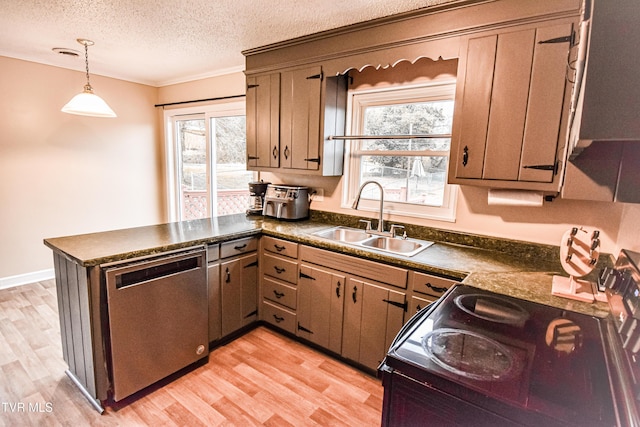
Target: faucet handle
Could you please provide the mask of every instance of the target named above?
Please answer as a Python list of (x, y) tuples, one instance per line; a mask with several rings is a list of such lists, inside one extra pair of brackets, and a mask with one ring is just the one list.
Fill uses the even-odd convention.
[(370, 220), (366, 220), (360, 219), (359, 222), (365, 224), (365, 231), (370, 231), (371, 229), (371, 222)]
[[(399, 230), (405, 230), (405, 227), (402, 225), (392, 224), (390, 228), (390, 231), (391, 237), (396, 237), (396, 232)], [(407, 238), (406, 231), (403, 234), (403, 238), (405, 239)]]

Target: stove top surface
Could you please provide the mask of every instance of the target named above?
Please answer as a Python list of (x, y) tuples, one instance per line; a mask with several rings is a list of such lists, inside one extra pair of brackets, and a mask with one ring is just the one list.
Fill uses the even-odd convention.
[(482, 406), (508, 407), (522, 409), (523, 413), (540, 414), (563, 423), (582, 425), (615, 425), (615, 416), (608, 376), (600, 319), (490, 292), (464, 285), (457, 285), (432, 306), (417, 314), (398, 337), (391, 348), (386, 360), (387, 365), (400, 371), (405, 371), (420, 381), (429, 383), (446, 392)]

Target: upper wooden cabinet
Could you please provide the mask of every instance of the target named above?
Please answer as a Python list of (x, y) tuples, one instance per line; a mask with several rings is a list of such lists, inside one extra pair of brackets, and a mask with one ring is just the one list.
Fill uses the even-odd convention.
[(280, 73), (272, 73), (264, 75), (247, 77), (246, 100), (246, 122), (247, 168), (251, 170), (258, 170), (262, 168), (279, 168), (279, 128), (280, 106)]
[(346, 76), (325, 76), (320, 65), (247, 78), (247, 167), (251, 170), (278, 170), (282, 172), (311, 172), (320, 175), (333, 176), (342, 174), (344, 147), (343, 141), (330, 140), (329, 136), (344, 135), (346, 112), (346, 95), (347, 91)]
[(498, 30), (468, 36), (462, 39), (458, 70), (449, 177), (450, 183), (557, 192), (560, 188), (566, 144), (566, 119), (570, 88), (566, 80), (567, 66), (571, 48), (572, 20), (565, 19)]

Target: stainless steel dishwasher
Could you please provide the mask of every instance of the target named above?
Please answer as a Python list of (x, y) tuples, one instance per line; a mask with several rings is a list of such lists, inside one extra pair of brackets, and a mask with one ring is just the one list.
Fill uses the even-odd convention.
[(111, 362), (111, 373), (113, 400), (118, 401), (154, 383), (208, 355), (208, 311), (206, 257), (205, 248), (198, 247), (135, 262), (113, 264), (105, 266)]

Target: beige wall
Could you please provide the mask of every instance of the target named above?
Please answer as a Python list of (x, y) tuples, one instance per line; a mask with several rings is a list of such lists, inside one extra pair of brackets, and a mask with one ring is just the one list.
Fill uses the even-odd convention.
[[(200, 80), (165, 86), (158, 88), (158, 104), (178, 102), (229, 96), (245, 95), (245, 75), (240, 71), (235, 73), (213, 77)], [(166, 108), (174, 108), (189, 107), (200, 104), (187, 104), (168, 107)]]
[(159, 127), (161, 113), (153, 106), (157, 101), (157, 88), (91, 75), (91, 82), (96, 94), (102, 96), (119, 116), (111, 119), (78, 116), (61, 113), (60, 109), (71, 97), (83, 89), (84, 73), (0, 56), (0, 95), (0, 228), (0, 279), (53, 268), (52, 252), (41, 243), (44, 238), (135, 226), (161, 222), (164, 215), (164, 206), (161, 175), (162, 162)]
[(618, 248), (622, 249), (622, 248), (640, 252), (640, 204), (624, 204), (623, 206), (621, 222), (617, 242)]
[[(394, 215), (385, 215), (385, 220), (422, 225), (436, 228), (552, 245), (559, 245), (563, 234), (572, 226), (601, 229), (602, 251), (616, 255), (619, 248), (617, 244), (623, 211), (627, 212), (629, 228), (633, 229), (633, 223), (637, 227), (639, 209), (624, 208), (631, 205), (597, 202), (572, 201), (557, 199), (552, 202), (545, 202), (542, 207), (525, 207), (491, 206), (487, 205), (487, 189), (478, 187), (460, 187), (456, 211), (456, 219), (455, 223), (416, 218), (411, 218)], [(324, 202), (312, 201), (311, 209), (375, 218), (376, 213), (341, 207), (342, 189), (342, 179), (333, 177), (313, 177), (306, 175), (295, 175), (262, 173), (261, 178), (274, 183), (285, 183), (324, 189)], [(626, 247), (633, 246), (629, 242)]]

